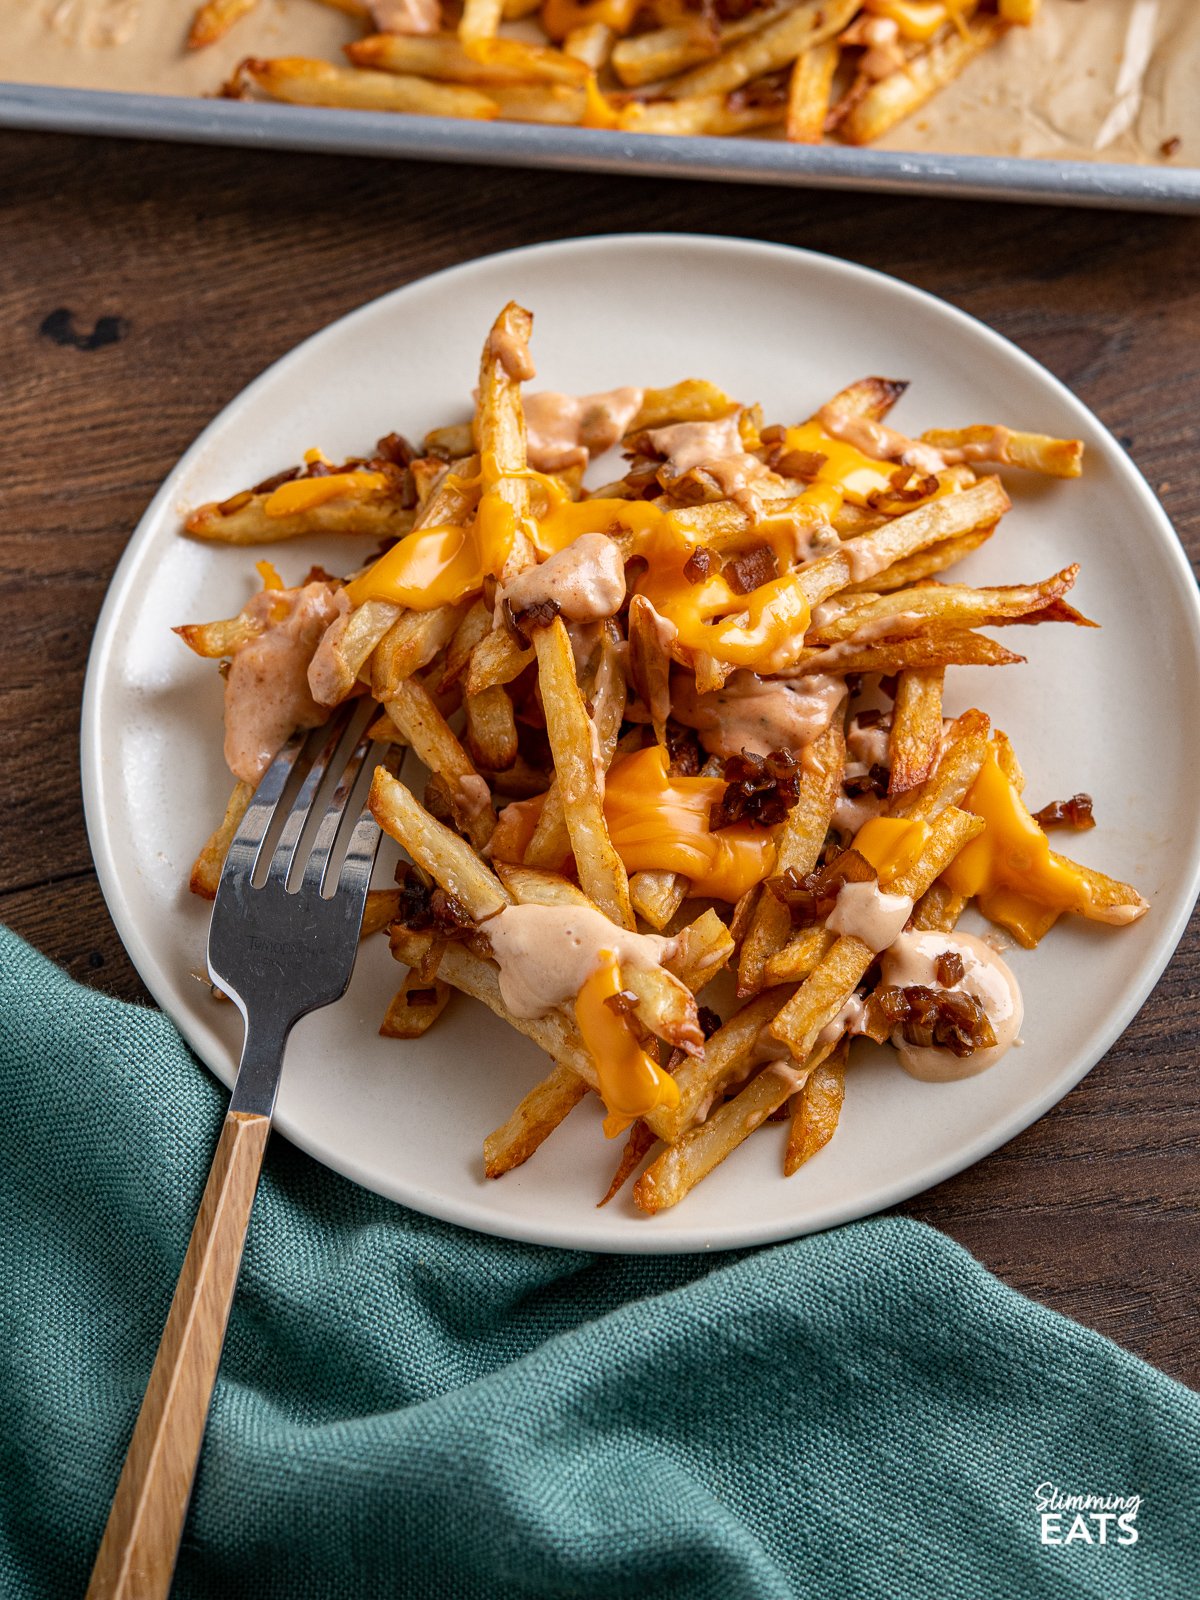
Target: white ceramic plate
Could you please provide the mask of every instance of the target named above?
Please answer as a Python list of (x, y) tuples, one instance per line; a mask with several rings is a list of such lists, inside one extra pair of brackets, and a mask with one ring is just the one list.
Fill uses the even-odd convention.
[[(1035, 1120), (1078, 1082), (1131, 1021), (1166, 964), (1197, 895), (1200, 848), (1196, 744), (1189, 734), (1200, 689), (1200, 608), (1188, 563), (1147, 485), (1102, 425), (1039, 365), (978, 322), (899, 282), (828, 257), (741, 240), (668, 235), (611, 237), (545, 245), (485, 259), (407, 286), (324, 330), (263, 374), (213, 422), (168, 478), (145, 515), (114, 578), (95, 636), (83, 708), (83, 778), (89, 830), (104, 893), (120, 933), (146, 984), (204, 1061), (229, 1084), (240, 1042), (240, 1020), (192, 975), (203, 963), (208, 908), (185, 892), (190, 861), (221, 813), (231, 784), (221, 759), (221, 683), (213, 666), (189, 655), (169, 625), (236, 613), (254, 584), (254, 552), (199, 545), (176, 536), (182, 510), (264, 478), (316, 443), (335, 457), (358, 452), (392, 428), (418, 438), (428, 426), (465, 417), (482, 339), (497, 309), (512, 296), (534, 310), (538, 385), (580, 391), (704, 375), (781, 421), (802, 418), (844, 383), (871, 372), (913, 380), (898, 417), (905, 430), (992, 420), (1087, 441), (1086, 476), (1067, 484), (1013, 476), (1014, 508), (997, 537), (960, 570), (974, 582), (1041, 579), (1076, 558), (1084, 568), (1072, 599), (1104, 625), (1102, 634), (1055, 626), (1008, 632), (1028, 666), (952, 671), (947, 699), (952, 711), (977, 703), (1015, 738), (1035, 806), (1084, 788), (1095, 796), (1099, 827), (1067, 844), (1089, 863), (1137, 883), (1152, 902), (1148, 916), (1124, 931), (1064, 920), (1036, 953), (1011, 953), (1026, 999), (1025, 1045), (983, 1076), (944, 1086), (915, 1082), (870, 1046), (851, 1072), (843, 1122), (833, 1143), (791, 1180), (781, 1177), (782, 1127), (761, 1130), (678, 1208), (648, 1220), (625, 1197), (597, 1211), (619, 1148), (602, 1138), (598, 1105), (585, 1102), (525, 1167), (494, 1184), (482, 1178), (480, 1141), (545, 1069), (545, 1057), (475, 1004), (458, 998), (424, 1042), (381, 1041), (375, 1030), (399, 975), (382, 938), (367, 942), (346, 999), (300, 1023), (291, 1041), (276, 1118), (281, 1132), (343, 1174), (424, 1212), (511, 1238), (619, 1252), (739, 1247), (827, 1227), (889, 1206), (968, 1166)], [(316, 558), (345, 571), (360, 548), (278, 546), (271, 553), (291, 582)]]

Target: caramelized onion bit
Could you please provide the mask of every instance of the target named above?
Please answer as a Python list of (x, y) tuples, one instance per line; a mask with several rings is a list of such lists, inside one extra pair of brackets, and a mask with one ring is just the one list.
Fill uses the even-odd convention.
[(439, 996), (435, 986), (410, 989), (407, 994), (407, 1002), (411, 1007), (424, 1008), (436, 1005)]
[(419, 454), (404, 436), (394, 431), (378, 439), (376, 449), (377, 457), (401, 467), (407, 467)]
[(946, 950), (938, 956), (935, 965), (935, 975), (939, 984), (947, 988), (952, 987), (960, 981), (964, 974), (964, 965), (961, 955), (956, 951)]
[(605, 997), (603, 1003), (618, 1015), (624, 1017), (628, 1016), (635, 1011), (639, 999), (635, 992), (628, 990), (622, 990)]
[(709, 826), (713, 831), (742, 820), (761, 827), (770, 827), (782, 822), (799, 797), (800, 764), (789, 751), (775, 751), (763, 757), (743, 751), (741, 755), (729, 758), (724, 764), (723, 773), (727, 786), (724, 797), (710, 808)]
[(709, 1039), (722, 1025), (722, 1021), (718, 1013), (709, 1006), (699, 1006), (697, 1013), (697, 1020), (705, 1039)]
[(890, 777), (889, 768), (876, 762), (865, 775), (844, 777), (843, 786), (847, 794), (853, 798), (860, 797), (871, 793), (878, 798), (885, 798), (888, 792)]
[(560, 612), (561, 607), (558, 601), (551, 599), (539, 601), (518, 611), (514, 609), (507, 597), (502, 603), (502, 612), (506, 627), (513, 638), (524, 650), (530, 647), (529, 630), (537, 630), (549, 625)]
[(775, 471), (785, 477), (807, 482), (814, 481), (829, 458), (825, 453), (800, 450), (781, 450), (770, 464)]
[(867, 504), (874, 508), (896, 501), (912, 502), (926, 498), (935, 493), (938, 487), (938, 478), (932, 474), (918, 474), (911, 465), (902, 465), (890, 475), (890, 489), (872, 491), (867, 497)]
[(430, 882), (410, 863), (402, 862), (397, 865), (395, 877), (401, 892), (397, 921), (408, 930), (414, 932), (434, 931), (449, 939), (463, 937), (474, 931), (474, 925), (466, 909), (458, 899)]
[(1066, 826), (1076, 830), (1086, 830), (1095, 826), (1092, 797), (1086, 793), (1078, 793), (1065, 801), (1053, 801), (1034, 814), (1034, 820), (1044, 829), (1057, 826)]
[(805, 926), (823, 920), (833, 909), (840, 891), (845, 883), (877, 881), (877, 871), (862, 854), (852, 847), (840, 852), (826, 865), (806, 875), (800, 875), (792, 868), (767, 879), (767, 887), (788, 910), (794, 927)]
[(723, 573), (733, 591), (740, 595), (747, 595), (779, 575), (778, 558), (770, 544), (763, 543), (726, 562)]
[(710, 575), (714, 560), (714, 553), (706, 546), (696, 546), (683, 567), (683, 575), (689, 584), (696, 585), (703, 581)]
[(888, 988), (875, 991), (868, 1008), (877, 1010), (893, 1029), (899, 1028), (904, 1041), (919, 1047), (945, 1049), (961, 1059), (979, 1050), (995, 1047), (996, 1038), (986, 1012), (978, 1000), (960, 990), (941, 990), (919, 984), (902, 988)]
[(669, 717), (665, 730), (665, 741), (672, 776), (696, 776), (700, 771), (703, 761), (703, 753), (697, 732)]

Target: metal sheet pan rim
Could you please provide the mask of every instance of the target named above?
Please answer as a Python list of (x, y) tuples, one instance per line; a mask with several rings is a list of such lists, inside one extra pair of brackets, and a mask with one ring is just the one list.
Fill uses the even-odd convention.
[(1200, 212), (1200, 169), (1024, 158), (937, 154), (829, 146), (807, 147), (765, 140), (716, 137), (633, 135), (603, 130), (502, 123), (78, 89), (0, 82), (0, 127), (399, 158), (874, 191), (1013, 200), (1167, 212)]

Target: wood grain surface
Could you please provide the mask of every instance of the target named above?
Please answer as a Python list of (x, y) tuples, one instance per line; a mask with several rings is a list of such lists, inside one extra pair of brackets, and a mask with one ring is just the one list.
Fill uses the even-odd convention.
[[(936, 293), (987, 321), (1062, 377), (1120, 438), (1159, 495), (1194, 559), (1200, 550), (1200, 271), (1200, 220), (548, 173), (532, 173), (7, 134), (0, 139), (0, 373), (6, 402), (0, 436), (0, 561), (0, 916), (83, 981), (130, 999), (146, 998), (109, 922), (92, 871), (80, 800), (77, 737), (81, 688), (91, 631), (115, 562), (157, 485), (204, 424), (264, 367), (312, 332), (366, 300), (430, 271), (489, 252), (549, 238), (618, 230), (671, 230), (739, 234), (811, 247), (879, 268)], [(1200, 1100), (1193, 1075), (1200, 1064), (1200, 925), (1196, 921), (1155, 994), (1117, 1047), (1055, 1111), (982, 1163), (901, 1208), (951, 1233), (1010, 1284), (1108, 1335), (1194, 1385), (1200, 1385)]]

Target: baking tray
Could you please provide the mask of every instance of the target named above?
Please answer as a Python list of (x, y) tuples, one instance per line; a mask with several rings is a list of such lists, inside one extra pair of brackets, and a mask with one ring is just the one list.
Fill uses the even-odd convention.
[(756, 138), (632, 135), (604, 130), (490, 122), (67, 88), (0, 82), (0, 127), (411, 159), (898, 193), (909, 193), (1179, 213), (1200, 212), (1200, 168), (967, 155), (960, 156), (826, 146), (809, 147)]

